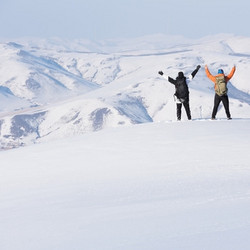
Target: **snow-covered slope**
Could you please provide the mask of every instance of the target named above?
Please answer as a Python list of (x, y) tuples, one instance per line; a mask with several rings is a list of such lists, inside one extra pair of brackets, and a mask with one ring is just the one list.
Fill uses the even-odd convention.
[[(23, 98), (32, 102), (37, 102), (42, 104), (60, 99), (65, 98), (65, 95), (70, 95), (70, 92), (78, 92), (83, 93), (89, 91), (98, 87), (98, 85), (85, 80), (79, 75), (71, 73), (57, 63), (54, 58), (50, 58), (48, 53), (44, 54), (39, 49), (35, 49), (32, 47), (26, 48), (22, 45), (12, 42), (5, 44), (0, 47), (1, 56), (0, 65), (1, 85), (7, 88), (17, 97)], [(60, 54), (60, 51), (56, 51), (56, 54)]]
[[(193, 119), (210, 118), (213, 105), (213, 84), (206, 78), (203, 65), (207, 64), (211, 72), (216, 74), (218, 68), (223, 68), (227, 74), (233, 65), (237, 65), (237, 70), (229, 85), (230, 107), (233, 118), (250, 118), (250, 86), (248, 82), (248, 76), (250, 69), (250, 38), (238, 37), (224, 34), (213, 37), (208, 37), (198, 40), (191, 40), (180, 37), (168, 37), (160, 35), (127, 40), (116, 40), (93, 43), (85, 40), (71, 41), (49, 40), (25, 40), (2, 42), (0, 49), (0, 95), (1, 99), (0, 110), (0, 139), (2, 148), (9, 148), (34, 142), (38, 142), (98, 130), (109, 127), (116, 127), (141, 123), (176, 120), (175, 104), (173, 99), (174, 87), (156, 73), (162, 69), (165, 74), (175, 77), (180, 70), (189, 75), (199, 63), (202, 67), (190, 85), (190, 103)], [(223, 107), (218, 113), (218, 118), (225, 118)]]
[(0, 177), (1, 194), (0, 211), (0, 250), (42, 250), (46, 249), (75, 250), (89, 249), (93, 250), (110, 249), (135, 250), (139, 249), (150, 250), (160, 249), (189, 250), (231, 250), (248, 249), (250, 242), (250, 164), (249, 150), (250, 146), (250, 119), (237, 119), (230, 121), (220, 121), (166, 122), (142, 124), (129, 127), (112, 128), (79, 136), (1, 152)]
[[(46, 249), (75, 250), (89, 249), (93, 250), (118, 249), (134, 250), (141, 249), (230, 250), (247, 249), (250, 244), (250, 171), (249, 167), (250, 129), (250, 86), (247, 79), (250, 69), (250, 38), (221, 35), (196, 40), (158, 35), (129, 40), (117, 40), (94, 43), (88, 41), (32, 40), (3, 41), (0, 46), (0, 141), (2, 149), (28, 145), (17, 149), (1, 151), (0, 178), (0, 250), (42, 250)], [(184, 113), (182, 122), (176, 122), (176, 109), (173, 97), (174, 87), (157, 74), (160, 69), (174, 78), (180, 70), (188, 74), (199, 64), (203, 66), (190, 85), (190, 102), (193, 121), (187, 121)], [(205, 77), (204, 64), (209, 66), (211, 72), (216, 73), (218, 68), (223, 68), (227, 74), (233, 65), (238, 67), (229, 85), (230, 108), (234, 120), (226, 121), (223, 107), (218, 111), (218, 121), (210, 121), (214, 95), (213, 84)]]

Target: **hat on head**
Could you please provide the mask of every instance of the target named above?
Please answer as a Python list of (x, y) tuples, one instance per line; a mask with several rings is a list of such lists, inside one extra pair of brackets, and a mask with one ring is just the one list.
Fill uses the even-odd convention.
[(219, 69), (218, 72), (218, 74), (224, 74), (224, 71), (221, 69)]
[(179, 78), (184, 78), (184, 76), (183, 72), (179, 72), (178, 75)]

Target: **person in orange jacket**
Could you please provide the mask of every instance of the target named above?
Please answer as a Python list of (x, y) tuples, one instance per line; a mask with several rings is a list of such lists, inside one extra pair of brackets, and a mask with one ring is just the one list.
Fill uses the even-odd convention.
[(214, 105), (212, 115), (212, 119), (213, 121), (216, 117), (217, 111), (221, 100), (224, 106), (227, 117), (227, 119), (231, 120), (231, 115), (229, 109), (229, 101), (227, 93), (227, 85), (228, 81), (232, 78), (235, 72), (236, 68), (235, 65), (232, 69), (231, 72), (227, 75), (225, 75), (223, 70), (221, 69), (218, 70), (218, 74), (214, 76), (214, 75), (211, 74), (207, 66), (206, 64), (205, 67), (205, 71), (207, 76), (210, 80), (214, 82), (215, 95), (214, 100)]

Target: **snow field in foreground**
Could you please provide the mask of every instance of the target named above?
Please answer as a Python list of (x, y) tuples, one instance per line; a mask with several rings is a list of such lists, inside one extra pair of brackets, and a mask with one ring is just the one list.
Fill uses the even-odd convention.
[(250, 168), (249, 163), (250, 119), (238, 119), (233, 121), (221, 120), (214, 121), (206, 120), (199, 120), (188, 122), (165, 122), (144, 124), (128, 127), (108, 129), (71, 138), (1, 152), (1, 174), (0, 233), (1, 237), (0, 246), (1, 250), (34, 249), (68, 249), (191, 249), (247, 249), (250, 243), (249, 237), (250, 229)]

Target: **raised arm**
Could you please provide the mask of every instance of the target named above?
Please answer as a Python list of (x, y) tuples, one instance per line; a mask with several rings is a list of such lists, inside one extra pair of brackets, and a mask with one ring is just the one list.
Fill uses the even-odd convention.
[(173, 84), (175, 85), (176, 84), (176, 80), (170, 77), (168, 77), (168, 81)]
[(228, 82), (233, 76), (235, 72), (236, 68), (236, 66), (234, 66), (231, 71), (226, 77), (226, 78)]
[(171, 83), (174, 84), (176, 83), (176, 79), (175, 81), (174, 79), (170, 77), (165, 75), (162, 71), (159, 71), (158, 74), (160, 74), (160, 75)]
[(212, 75), (209, 70), (206, 64), (205, 67), (205, 71), (207, 76), (211, 81), (215, 82), (216, 80), (215, 76)]
[(199, 65), (198, 65), (195, 70), (191, 73), (192, 78), (194, 78), (197, 73), (199, 70), (201, 66)]

